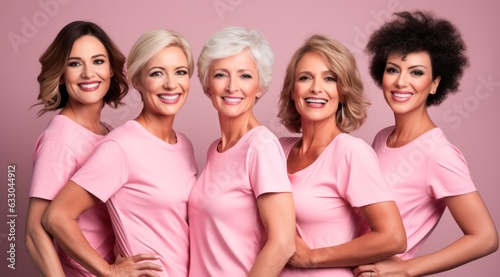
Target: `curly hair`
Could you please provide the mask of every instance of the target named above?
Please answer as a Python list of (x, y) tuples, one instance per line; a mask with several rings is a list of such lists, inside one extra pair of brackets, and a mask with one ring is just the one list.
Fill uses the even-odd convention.
[[(323, 57), (327, 66), (337, 77), (337, 86), (340, 100), (335, 117), (337, 125), (342, 132), (351, 132), (357, 130), (363, 123), (367, 116), (366, 108), (371, 104), (364, 94), (363, 84), (358, 71), (355, 59), (350, 51), (340, 43), (330, 38), (323, 35), (313, 35), (306, 40), (303, 46), (296, 51), (288, 65), (286, 71), (282, 90), (280, 95), (278, 116), (281, 122), (290, 132), (301, 133), (301, 116), (295, 106), (292, 96), (295, 82), (296, 82), (296, 67), (300, 60), (305, 54), (313, 52), (318, 54)], [(342, 113), (344, 113), (344, 118), (341, 117)]]
[(129, 88), (126, 76), (124, 71), (125, 57), (116, 45), (102, 29), (94, 23), (83, 21), (74, 21), (62, 28), (54, 40), (39, 59), (42, 67), (37, 79), (41, 88), (37, 99), (41, 101), (34, 105), (44, 105), (38, 114), (41, 115), (47, 112), (63, 108), (67, 103), (69, 96), (65, 84), (60, 84), (60, 80), (65, 71), (67, 61), (74, 43), (79, 38), (86, 35), (91, 35), (98, 39), (104, 46), (108, 53), (111, 69), (114, 73), (110, 82), (110, 87), (103, 99), (103, 102), (115, 108), (122, 103), (121, 100), (127, 93)]
[(441, 79), (435, 94), (429, 94), (426, 103), (427, 106), (438, 105), (442, 103), (447, 97), (449, 93), (454, 93), (458, 91), (460, 79), (463, 75), (465, 68), (469, 66), (469, 62), (465, 53), (466, 47), (457, 28), (448, 20), (434, 17), (430, 12), (414, 11), (413, 13), (409, 12), (403, 12), (393, 13), (398, 18), (383, 25), (371, 35), (365, 50), (371, 56), (370, 67), (370, 74), (377, 85), (381, 88), (388, 55), (401, 54), (404, 58), (407, 54), (417, 52), (427, 52), (430, 57), (432, 68), (432, 76), (434, 80), (439, 75)]

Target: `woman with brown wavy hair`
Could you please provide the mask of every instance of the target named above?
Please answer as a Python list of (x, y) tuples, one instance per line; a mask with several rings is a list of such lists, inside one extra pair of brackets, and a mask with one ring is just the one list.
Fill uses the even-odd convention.
[[(40, 86), (39, 103), (42, 107), (39, 114), (61, 110), (50, 122), (36, 142), (33, 173), (31, 187), (25, 238), (28, 251), (40, 275), (45, 276), (92, 276), (89, 272), (64, 253), (42, 226), (42, 218), (48, 206), (60, 190), (87, 159), (99, 141), (110, 131), (111, 127), (100, 121), (101, 111), (105, 104), (116, 108), (128, 91), (128, 86), (124, 71), (125, 58), (118, 48), (101, 28), (92, 22), (76, 21), (70, 23), (60, 30), (55, 39), (40, 58), (42, 68), (37, 80)], [(114, 238), (108, 214), (105, 205), (100, 203), (80, 216), (79, 222), (84, 234), (99, 254), (110, 263), (114, 261), (113, 247)]]

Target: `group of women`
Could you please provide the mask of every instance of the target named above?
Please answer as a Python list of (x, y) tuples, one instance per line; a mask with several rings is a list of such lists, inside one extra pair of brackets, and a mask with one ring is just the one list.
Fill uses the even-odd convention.
[[(194, 61), (188, 42), (178, 33), (165, 30), (153, 30), (142, 35), (134, 44), (127, 59), (101, 28), (90, 22), (75, 21), (64, 27), (40, 59), (42, 69), (39, 76), (41, 112), (61, 110), (51, 121), (36, 143), (33, 177), (26, 230), (26, 244), (34, 265), (41, 276), (413, 276), (420, 276), (445, 271), (494, 252), (498, 247), (497, 232), (492, 219), (471, 178), (464, 158), (428, 116), (427, 107), (440, 104), (448, 94), (456, 91), (468, 61), (460, 34), (450, 22), (422, 12), (400, 12), (372, 35), (366, 50), (371, 56), (370, 72), (394, 114), (395, 125), (378, 132), (372, 146), (348, 133), (360, 128), (367, 116), (367, 101), (354, 57), (342, 44), (324, 35), (312, 35), (295, 53), (288, 64), (279, 102), (279, 116), (286, 129), (301, 136), (278, 138), (257, 120), (252, 108), (266, 92), (273, 75), (274, 53), (261, 32), (240, 27), (224, 28), (207, 40), (197, 60), (198, 76), (204, 92), (218, 113), (221, 136), (209, 146), (205, 168), (198, 174), (192, 144), (186, 136), (173, 129), (174, 118), (188, 98)], [(447, 206), (465, 235), (449, 245), (433, 253), (415, 257), (419, 248), (434, 228)], [(114, 129), (100, 120), (100, 113), (105, 104), (117, 107), (131, 84), (141, 94), (143, 108), (139, 116)], [(419, 165), (410, 172), (398, 172), (398, 164), (423, 146), (427, 149)]]

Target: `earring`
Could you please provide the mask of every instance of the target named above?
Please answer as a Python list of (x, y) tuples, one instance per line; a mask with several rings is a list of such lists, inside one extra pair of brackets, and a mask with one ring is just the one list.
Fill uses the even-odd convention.
[(341, 122), (343, 122), (345, 117), (344, 114), (344, 103), (341, 103)]

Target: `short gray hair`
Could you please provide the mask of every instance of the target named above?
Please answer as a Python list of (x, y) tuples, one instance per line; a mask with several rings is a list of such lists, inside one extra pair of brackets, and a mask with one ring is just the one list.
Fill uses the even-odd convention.
[(247, 49), (256, 63), (259, 76), (259, 85), (266, 91), (272, 79), (274, 62), (274, 54), (269, 44), (260, 31), (255, 29), (252, 30), (241, 27), (227, 27), (216, 33), (206, 42), (201, 52), (197, 62), (198, 70), (198, 76), (205, 94), (207, 92), (208, 78), (210, 67), (214, 60), (230, 57), (238, 54)]

